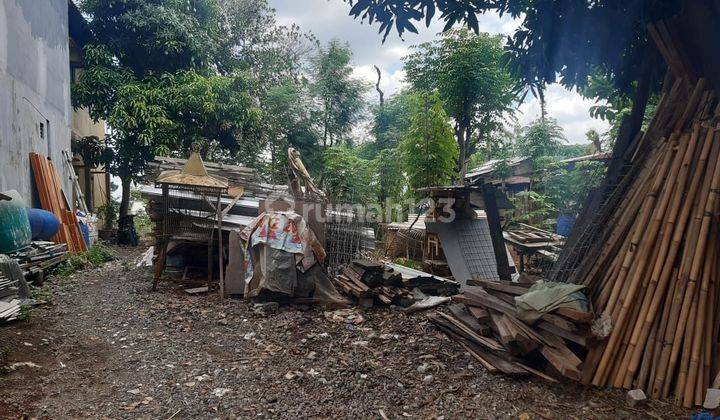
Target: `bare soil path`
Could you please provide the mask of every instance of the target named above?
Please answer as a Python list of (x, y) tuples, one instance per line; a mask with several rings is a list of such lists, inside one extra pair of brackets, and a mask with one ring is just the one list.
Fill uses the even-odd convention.
[(623, 418), (672, 418), (690, 414), (664, 402), (653, 402), (641, 409), (626, 406), (623, 392), (592, 389), (570, 384), (554, 385), (530, 378), (515, 379), (489, 374), (460, 348), (435, 330), (422, 313), (408, 316), (393, 308), (358, 311), (362, 318), (358, 324), (328, 319), (322, 308), (281, 307), (277, 313), (263, 314), (244, 301), (230, 300), (220, 303), (216, 295), (188, 296), (175, 284), (164, 283), (158, 292), (150, 292), (150, 268), (135, 268), (132, 262), (142, 250), (119, 250), (121, 259), (97, 269), (83, 271), (53, 284), (53, 302), (38, 309), (29, 320), (0, 328), (0, 348), (10, 353), (5, 363), (32, 362), (41, 367), (21, 367), (0, 377), (0, 418), (38, 417), (45, 418), (370, 418)]

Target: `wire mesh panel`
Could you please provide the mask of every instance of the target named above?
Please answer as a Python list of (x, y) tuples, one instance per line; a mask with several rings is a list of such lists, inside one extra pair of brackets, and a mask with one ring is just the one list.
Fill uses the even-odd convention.
[(210, 238), (213, 231), (217, 226), (217, 216), (222, 190), (218, 188), (172, 184), (159, 184), (163, 191), (163, 207), (162, 211), (163, 221), (163, 236), (177, 240), (201, 241)]
[(328, 264), (331, 269), (338, 268), (349, 263), (353, 260), (359, 258), (361, 250), (364, 249), (363, 240), (363, 234), (367, 229), (367, 225), (361, 222), (356, 211), (338, 211), (328, 210), (326, 214), (326, 251)]

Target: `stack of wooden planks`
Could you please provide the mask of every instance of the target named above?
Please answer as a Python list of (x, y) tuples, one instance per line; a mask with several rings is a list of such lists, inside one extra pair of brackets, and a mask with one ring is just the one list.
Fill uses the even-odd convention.
[[(233, 187), (239, 187), (243, 188), (245, 192), (245, 196), (260, 197), (266, 197), (272, 195), (286, 195), (288, 189), (286, 185), (275, 185), (263, 183), (258, 173), (254, 169), (243, 166), (211, 162), (204, 162), (206, 169), (210, 175), (226, 178), (231, 186), (230, 191), (230, 196), (234, 196)], [(148, 164), (148, 168), (146, 171), (146, 181), (153, 184), (161, 173), (168, 170), (182, 170), (187, 162), (186, 159), (156, 156), (154, 160)]]
[(20, 316), (22, 308), (20, 299), (14, 299), (9, 301), (0, 301), (0, 323), (14, 321)]
[(43, 209), (51, 212), (57, 217), (60, 222), (60, 229), (53, 239), (55, 243), (66, 243), (70, 252), (81, 252), (87, 249), (75, 215), (69, 205), (69, 203), (63, 191), (59, 176), (52, 162), (46, 157), (40, 154), (30, 153), (30, 161), (39, 197)]
[(50, 242), (38, 241), (34, 241), (26, 248), (8, 255), (12, 259), (16, 260), (23, 271), (23, 275), (27, 278), (40, 273), (66, 260), (67, 258), (67, 244), (57, 244)]
[(382, 263), (368, 260), (355, 260), (350, 264), (345, 266), (340, 274), (333, 279), (335, 285), (348, 295), (355, 298), (361, 306), (370, 307), (376, 302), (383, 305), (389, 305), (394, 304), (405, 307), (412, 305), (415, 301), (424, 298), (426, 294), (437, 296), (447, 296), (457, 293), (459, 285), (455, 282), (435, 277), (430, 275), (424, 276), (404, 276), (396, 270)]
[(499, 372), (511, 375), (534, 375), (553, 382), (562, 377), (579, 380), (581, 376), (582, 357), (586, 352), (590, 335), (590, 325), (594, 314), (561, 308), (546, 314), (532, 325), (526, 324), (517, 317), (514, 298), (527, 292), (530, 284), (499, 282), (471, 281), (475, 286), (466, 286), (464, 293), (453, 297), (454, 304), (449, 307), (451, 315), (439, 311), (427, 316), (437, 327), (462, 346), (491, 373)]

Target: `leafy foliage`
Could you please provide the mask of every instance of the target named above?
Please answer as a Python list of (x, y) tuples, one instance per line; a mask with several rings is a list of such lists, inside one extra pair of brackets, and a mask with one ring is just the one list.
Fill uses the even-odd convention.
[(579, 162), (571, 168), (561, 167), (547, 171), (545, 176), (541, 181), (540, 189), (546, 194), (555, 210), (559, 213), (576, 217), (580, 212), (585, 199), (591, 190), (599, 186), (605, 174), (606, 168), (604, 164), (596, 162)]
[(408, 90), (402, 90), (389, 98), (383, 105), (377, 107), (373, 120), (372, 133), (375, 139), (375, 148), (373, 151), (373, 155), (383, 150), (393, 148), (397, 146), (409, 127), (410, 113), (410, 100), (413, 94)]
[(349, 45), (341, 43), (337, 40), (332, 40), (325, 48), (321, 48), (312, 61), (313, 74), (314, 80), (312, 86), (313, 92), (320, 102), (320, 124), (322, 128), (322, 141), (324, 147), (332, 146), (349, 134), (354, 124), (361, 118), (364, 105), (361, 94), (368, 89), (366, 82), (352, 78), (352, 67), (350, 66), (352, 55)]
[(82, 253), (70, 254), (67, 260), (62, 264), (53, 269), (53, 274), (59, 277), (67, 277), (79, 270), (91, 267), (97, 267), (107, 262), (115, 260), (117, 256), (112, 249), (102, 243), (98, 242)]
[(455, 122), (455, 133), (460, 153), (459, 170), (464, 164), (465, 157), (475, 152), (479, 143), (488, 140), (492, 133), (501, 130), (503, 124), (513, 112), (513, 105), (518, 93), (517, 84), (507, 71), (500, 37), (492, 37), (486, 34), (475, 35), (466, 29), (448, 31), (439, 40), (416, 47), (411, 55), (405, 58), (406, 79), (415, 89), (430, 92), (437, 92), (444, 103), (444, 109)]
[(324, 152), (324, 171), (322, 181), (322, 185), (329, 198), (333, 201), (339, 203), (356, 203), (365, 204), (375, 202), (376, 196), (374, 175), (375, 173), (372, 162), (357, 157), (351, 149), (341, 145), (327, 148)]
[(553, 118), (543, 119), (541, 118), (534, 121), (527, 126), (521, 129), (515, 145), (517, 156), (529, 157), (536, 161), (543, 157), (550, 157), (557, 156), (562, 144), (567, 142), (562, 129)]
[(458, 147), (453, 137), (452, 130), (438, 94), (418, 93), (413, 95), (411, 102), (410, 127), (400, 145), (400, 150), (403, 156), (403, 163), (409, 186), (414, 190), (425, 187), (449, 184), (453, 178), (454, 174), (455, 163), (458, 156)]
[(128, 69), (138, 78), (151, 74), (159, 75), (163, 73), (189, 69), (201, 70), (226, 63), (229, 56), (224, 48), (221, 10), (216, 0), (84, 0), (81, 4), (81, 10), (89, 16), (88, 22), (97, 44), (106, 46), (122, 67)]
[(396, 147), (391, 149), (384, 149), (379, 152), (375, 160), (375, 167), (377, 171), (378, 185), (378, 200), (382, 205), (389, 199), (394, 200), (398, 200), (404, 195), (406, 187), (406, 179), (403, 171), (402, 154)]
[(317, 130), (315, 123), (311, 97), (306, 85), (288, 80), (283, 84), (269, 88), (264, 94), (261, 101), (264, 111), (261, 125), (263, 133), (267, 137), (271, 160), (268, 170), (271, 179), (283, 182), (286, 180), (287, 156), (287, 147), (293, 147), (300, 151), (305, 166), (312, 173), (321, 173), (323, 162), (322, 152), (319, 147)]
[(394, 27), (401, 37), (405, 31), (417, 32), (416, 22), (424, 22), (427, 27), (435, 17), (445, 21), (445, 32), (459, 22), (479, 33), (478, 13), (495, 12), (521, 20), (521, 24), (507, 41), (506, 48), (513, 58), (513, 72), (528, 86), (541, 86), (558, 81), (567, 87), (585, 87), (589, 76), (599, 68), (604, 75), (612, 76), (615, 86), (625, 92), (630, 91), (634, 80), (638, 79), (644, 48), (647, 44), (646, 23), (675, 14), (682, 2), (678, 0), (638, 0), (634, 1), (612, 0), (583, 1), (577, 0), (489, 0), (485, 1), (467, 0), (450, 1), (442, 0), (344, 0), (351, 5), (350, 15), (377, 25), (385, 40)]

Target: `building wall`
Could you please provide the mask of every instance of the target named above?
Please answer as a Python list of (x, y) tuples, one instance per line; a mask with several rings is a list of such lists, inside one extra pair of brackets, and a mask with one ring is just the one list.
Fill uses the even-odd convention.
[(28, 205), (39, 206), (28, 156), (31, 151), (51, 157), (60, 174), (64, 190), (69, 199), (72, 192), (66, 166), (63, 161), (62, 150), (70, 150), (70, 138), (72, 118), (70, 95), (70, 75), (68, 45), (68, 0), (0, 0), (0, 190), (16, 189), (26, 200)]

